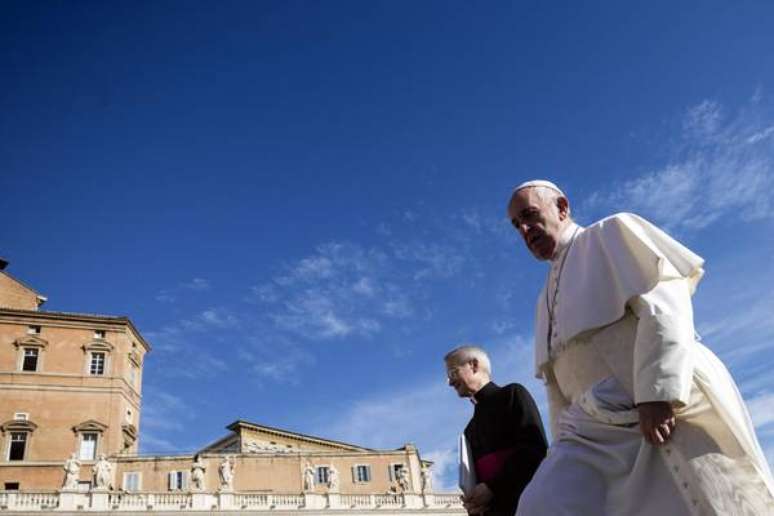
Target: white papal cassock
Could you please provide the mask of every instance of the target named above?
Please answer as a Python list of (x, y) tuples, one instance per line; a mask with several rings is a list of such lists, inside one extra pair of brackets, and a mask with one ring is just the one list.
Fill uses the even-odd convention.
[[(546, 285), (538, 300), (535, 333), (536, 374), (546, 382), (554, 440), (547, 456), (522, 496), (518, 516), (552, 515), (732, 515), (741, 514), (774, 515), (774, 482), (742, 399), (730, 375), (718, 358), (695, 338), (691, 297), (703, 274), (703, 260), (644, 219), (632, 214), (617, 214), (584, 229), (574, 225), (563, 233)], [(674, 405), (678, 424), (666, 446), (648, 445), (640, 431), (635, 403), (666, 400)], [(549, 324), (549, 309), (553, 304), (553, 324)]]

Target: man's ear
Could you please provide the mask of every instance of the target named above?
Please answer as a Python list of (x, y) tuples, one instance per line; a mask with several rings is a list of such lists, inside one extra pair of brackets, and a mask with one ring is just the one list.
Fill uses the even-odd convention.
[(470, 360), (471, 368), (474, 373), (477, 373), (479, 370), (479, 363), (477, 359), (475, 358), (474, 358)]
[(564, 197), (557, 197), (557, 205), (559, 212), (560, 216), (560, 220), (563, 220), (569, 217), (570, 211), (569, 204), (568, 200)]

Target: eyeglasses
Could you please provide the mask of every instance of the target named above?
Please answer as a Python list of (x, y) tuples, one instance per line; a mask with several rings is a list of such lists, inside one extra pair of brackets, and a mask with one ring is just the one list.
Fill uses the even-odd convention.
[(460, 369), (466, 364), (462, 364), (462, 365), (455, 366), (447, 369), (447, 376), (448, 380), (453, 381), (459, 378), (460, 373)]

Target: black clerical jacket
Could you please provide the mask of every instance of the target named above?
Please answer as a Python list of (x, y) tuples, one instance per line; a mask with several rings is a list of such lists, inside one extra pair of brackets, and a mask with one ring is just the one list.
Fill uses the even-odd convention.
[(478, 482), (485, 482), (495, 495), (487, 516), (512, 516), (516, 511), (519, 497), (546, 454), (547, 444), (541, 419), (533, 398), (525, 388), (518, 384), (509, 384), (501, 388), (491, 381), (474, 395), (475, 405), (474, 414), (463, 432), (471, 448)]

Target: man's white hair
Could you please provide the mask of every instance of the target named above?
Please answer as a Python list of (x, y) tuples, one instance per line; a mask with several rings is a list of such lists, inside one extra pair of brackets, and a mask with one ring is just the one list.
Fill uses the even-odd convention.
[(472, 345), (464, 345), (456, 348), (447, 353), (444, 357), (444, 361), (449, 365), (462, 365), (476, 359), (481, 370), (491, 376), (492, 371), (491, 362), (486, 352), (480, 347)]

